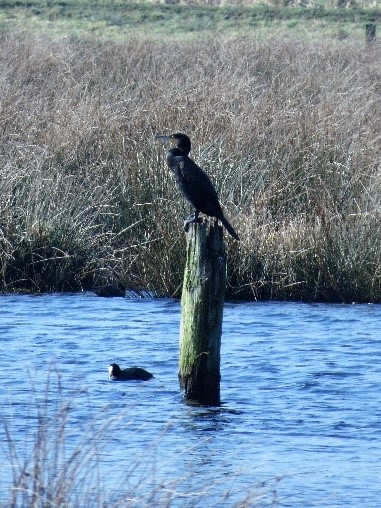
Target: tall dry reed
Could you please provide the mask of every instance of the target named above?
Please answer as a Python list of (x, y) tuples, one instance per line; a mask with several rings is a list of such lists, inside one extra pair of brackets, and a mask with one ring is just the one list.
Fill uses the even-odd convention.
[(265, 40), (208, 38), (190, 42), (157, 41), (131, 39), (125, 42), (100, 42), (67, 38), (56, 41), (19, 34), (3, 34), (0, 38), (0, 121), (1, 129), (0, 258), (3, 290), (55, 291), (89, 289), (118, 278), (131, 290), (178, 296), (182, 285), (185, 241), (181, 223), (190, 210), (176, 190), (165, 166), (163, 146), (154, 142), (156, 132), (188, 132), (194, 145), (191, 155), (208, 172), (216, 184), (227, 216), (242, 237), (240, 244), (228, 238), (228, 298), (289, 299), (336, 301), (381, 301), (379, 220), (381, 203), (379, 162), (380, 158), (381, 58), (377, 45), (372, 49), (351, 41), (311, 41), (285, 37)]

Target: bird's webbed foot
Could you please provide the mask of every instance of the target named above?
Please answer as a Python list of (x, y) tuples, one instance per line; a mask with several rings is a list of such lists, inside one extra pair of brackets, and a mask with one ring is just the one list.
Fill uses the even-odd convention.
[(199, 212), (197, 211), (196, 211), (187, 218), (184, 222), (184, 231), (187, 232), (188, 232), (189, 226), (189, 224), (194, 223), (198, 223), (202, 222), (202, 220), (199, 216)]

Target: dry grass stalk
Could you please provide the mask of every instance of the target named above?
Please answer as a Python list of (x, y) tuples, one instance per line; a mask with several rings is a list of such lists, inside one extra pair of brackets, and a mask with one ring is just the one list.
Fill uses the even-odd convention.
[[(134, 434), (147, 431), (150, 437), (153, 429), (145, 429), (143, 424), (137, 428), (127, 409), (120, 409), (111, 417), (110, 407), (96, 413), (92, 407), (85, 390), (66, 390), (61, 381), (61, 375), (53, 366), (48, 372), (46, 383), (40, 387), (33, 383), (29, 394), (25, 394), (25, 407), (20, 400), (20, 393), (16, 395), (17, 409), (13, 406), (15, 400), (3, 403), (0, 414), (0, 427), (5, 437), (1, 445), (2, 459), (0, 508), (64, 508), (75, 506), (83, 508), (133, 508), (147, 506), (171, 507), (176, 506), (211, 506), (228, 507), (235, 506), (243, 508), (251, 506), (271, 506), (276, 496), (276, 486), (280, 479), (271, 480), (267, 485), (255, 483), (243, 486), (240, 472), (228, 481), (223, 467), (215, 472), (214, 478), (200, 478), (197, 469), (171, 478), (163, 470), (165, 463), (163, 452), (166, 434), (170, 428), (170, 424), (152, 442), (148, 442), (136, 453), (136, 445), (120, 450), (116, 448), (130, 442), (136, 444)], [(184, 464), (196, 452), (193, 448), (178, 452), (184, 454)], [(9, 482), (4, 475), (4, 471), (9, 471)], [(178, 466), (178, 455), (173, 466)]]
[(208, 172), (217, 185), (228, 216), (244, 241), (238, 244), (229, 240), (229, 298), (315, 299), (333, 301), (381, 301), (380, 267), (381, 251), (378, 230), (380, 210), (380, 54), (347, 41), (319, 43), (286, 38), (260, 41), (244, 39), (221, 40), (212, 39), (170, 44), (132, 39), (125, 43), (88, 41), (72, 39), (54, 41), (18, 34), (0, 37), (1, 95), (0, 118), (1, 126), (0, 258), (3, 290), (55, 291), (88, 289), (116, 278), (135, 291), (147, 290), (160, 295), (180, 295), (185, 244), (181, 227), (188, 210), (175, 189), (164, 163), (163, 148), (152, 141), (156, 132), (187, 131), (195, 144), (191, 154)]

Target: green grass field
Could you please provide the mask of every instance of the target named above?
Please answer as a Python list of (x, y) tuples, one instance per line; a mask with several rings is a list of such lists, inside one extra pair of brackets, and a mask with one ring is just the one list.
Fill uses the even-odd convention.
[[(45, 31), (55, 36), (69, 35), (92, 36), (117, 39), (133, 35), (156, 37), (183, 38), (212, 32), (223, 36), (250, 35), (272, 36), (281, 32), (286, 31), (304, 36), (361, 37), (369, 17), (381, 18), (380, 2), (335, 2), (331, 1), (307, 2), (307, 7), (284, 6), (286, 2), (280, 0), (272, 2), (222, 2), (218, 5), (208, 5), (208, 2), (190, 2), (168, 3), (157, 1), (137, 1), (133, 2), (117, 0), (92, 1), (84, 0), (49, 1), (35, 0), (24, 2), (16, 0), (7, 0), (0, 9), (0, 26), (4, 29), (22, 28), (35, 32)], [(344, 5), (353, 5), (346, 9)]]

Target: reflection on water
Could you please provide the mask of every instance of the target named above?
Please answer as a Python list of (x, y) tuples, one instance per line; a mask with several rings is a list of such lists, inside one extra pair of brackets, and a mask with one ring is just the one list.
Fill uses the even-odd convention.
[[(69, 439), (74, 449), (87, 431), (98, 432), (100, 473), (103, 484), (116, 494), (126, 488), (127, 477), (133, 490), (156, 488), (162, 483), (179, 494), (172, 506), (186, 506), (183, 495), (208, 487), (207, 506), (222, 506), (221, 500), (228, 493), (224, 506), (233, 506), (235, 501), (252, 492), (265, 497), (247, 504), (263, 506), (273, 503), (283, 507), (359, 507), (378, 507), (381, 496), (380, 476), (381, 444), (381, 305), (333, 305), (282, 303), (226, 304), (222, 343), (221, 387), (222, 405), (218, 409), (185, 405), (178, 390), (177, 370), (180, 305), (173, 300), (102, 299), (90, 294), (79, 295), (1, 296), (0, 331), (2, 352), (0, 356), (2, 415), (21, 451), (37, 422), (36, 407), (45, 402), (53, 409), (60, 410), (58, 392), (70, 403), (68, 407)], [(148, 382), (114, 383), (108, 380), (107, 366), (114, 361), (124, 367), (138, 364), (153, 373), (155, 378)], [(5, 486), (11, 479), (9, 465), (0, 467), (0, 499), (6, 498)], [(53, 368), (49, 391), (46, 387), (48, 369)], [(103, 451), (101, 445), (103, 437), (108, 444)]]

